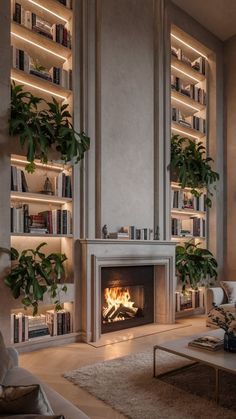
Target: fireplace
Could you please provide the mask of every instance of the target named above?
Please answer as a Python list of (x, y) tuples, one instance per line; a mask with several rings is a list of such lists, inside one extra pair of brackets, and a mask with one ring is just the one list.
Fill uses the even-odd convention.
[(153, 266), (122, 266), (118, 267), (101, 267), (101, 333), (105, 333), (151, 323), (154, 321), (154, 299), (153, 295), (154, 271)]
[[(75, 327), (82, 331), (82, 339), (87, 342), (95, 342), (99, 340), (102, 334), (115, 329), (148, 323), (167, 324), (175, 322), (174, 294), (176, 286), (175, 275), (175, 243), (166, 241), (93, 239), (85, 239), (79, 241), (80, 262), (79, 267), (79, 276), (82, 280), (76, 283), (76, 292), (81, 293), (80, 303), (75, 306)], [(135, 311), (135, 315), (128, 316), (128, 309), (124, 310), (123, 317), (120, 309), (112, 319), (107, 319), (108, 302), (105, 298), (105, 292), (117, 297), (126, 299), (131, 313)], [(114, 308), (111, 309), (114, 314)]]

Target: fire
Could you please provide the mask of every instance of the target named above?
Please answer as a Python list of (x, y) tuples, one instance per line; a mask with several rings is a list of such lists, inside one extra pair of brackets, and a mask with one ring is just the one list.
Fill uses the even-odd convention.
[(128, 289), (120, 287), (115, 287), (113, 288), (105, 288), (104, 293), (105, 303), (103, 309), (103, 317), (106, 321), (111, 322), (117, 321), (124, 320), (128, 318), (134, 317), (138, 309), (134, 307), (134, 302), (131, 301), (131, 297)]

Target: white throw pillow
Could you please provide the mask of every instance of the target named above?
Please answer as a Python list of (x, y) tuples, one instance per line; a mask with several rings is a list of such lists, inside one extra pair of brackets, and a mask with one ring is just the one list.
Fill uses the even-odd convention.
[(230, 303), (236, 303), (236, 281), (221, 281), (220, 283), (225, 292), (227, 296), (229, 304)]

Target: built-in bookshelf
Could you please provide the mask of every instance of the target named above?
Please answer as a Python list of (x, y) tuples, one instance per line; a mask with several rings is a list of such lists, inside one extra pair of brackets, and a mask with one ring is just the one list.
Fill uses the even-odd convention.
[[(208, 111), (208, 85), (207, 81), (208, 61), (204, 46), (202, 46), (195, 40), (174, 25), (171, 29), (171, 129), (172, 135), (180, 135), (196, 142), (202, 142), (207, 149), (208, 141), (208, 125), (207, 121)], [(182, 189), (175, 179), (171, 179), (171, 195), (170, 199), (171, 213), (171, 239), (177, 243), (182, 244), (187, 241), (191, 241), (198, 244), (202, 247), (207, 247), (208, 217), (208, 213), (205, 201), (206, 199), (206, 190), (199, 190), (200, 196), (197, 197), (193, 195), (190, 188)], [(204, 311), (204, 290), (197, 291), (189, 290), (185, 293), (181, 293), (181, 284), (179, 284), (176, 294), (176, 317), (186, 314), (200, 313)]]
[[(32, 175), (25, 170), (26, 160), (17, 147), (15, 152), (13, 147), (13, 152), (18, 153), (11, 156), (11, 246), (20, 251), (27, 248), (33, 248), (43, 242), (47, 243), (46, 253), (56, 252), (65, 253), (68, 258), (65, 263), (65, 280), (67, 284), (68, 292), (59, 294), (62, 308), (57, 314), (51, 301), (46, 298), (40, 303), (38, 317), (33, 318), (30, 309), (24, 310), (19, 301), (19, 306), (11, 310), (11, 341), (18, 349), (29, 350), (38, 347), (75, 340), (76, 336), (74, 323), (75, 295), (73, 280), (73, 269), (74, 247), (73, 215), (75, 206), (74, 194), (73, 167), (50, 159), (47, 166), (36, 160), (36, 170)], [(70, 0), (43, 0), (31, 2), (30, 0), (11, 0), (11, 30), (12, 60), (11, 79), (36, 95), (50, 101), (53, 97), (63, 103), (70, 103), (69, 111), (73, 116), (72, 68), (72, 25), (73, 13)]]

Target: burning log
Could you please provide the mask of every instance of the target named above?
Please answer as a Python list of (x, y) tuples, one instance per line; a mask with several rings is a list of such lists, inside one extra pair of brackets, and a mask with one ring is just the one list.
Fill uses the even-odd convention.
[(138, 308), (132, 307), (126, 307), (122, 305), (120, 305), (112, 314), (110, 317), (110, 320), (113, 321), (118, 317), (126, 317), (130, 318), (131, 317), (135, 317), (136, 314), (138, 310)]
[(105, 320), (108, 320), (112, 314), (115, 310), (115, 306), (113, 306), (110, 308), (108, 307), (107, 309), (103, 309), (103, 316)]

